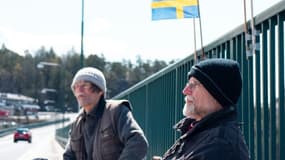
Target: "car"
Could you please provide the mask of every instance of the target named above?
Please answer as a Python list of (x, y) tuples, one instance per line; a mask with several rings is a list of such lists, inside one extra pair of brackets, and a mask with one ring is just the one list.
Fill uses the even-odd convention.
[(17, 128), (15, 132), (14, 133), (14, 143), (15, 143), (19, 140), (28, 141), (30, 144), (32, 141), (32, 134), (30, 130), (28, 129), (30, 128)]

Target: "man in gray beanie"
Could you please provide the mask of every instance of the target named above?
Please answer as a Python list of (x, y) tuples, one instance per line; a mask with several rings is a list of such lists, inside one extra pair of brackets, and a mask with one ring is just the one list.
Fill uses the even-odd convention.
[(71, 86), (71, 88), (81, 108), (80, 112), (75, 120), (72, 124), (70, 131), (70, 136), (63, 155), (63, 160), (124, 160), (141, 160), (145, 158), (147, 153), (148, 143), (146, 138), (142, 130), (134, 118), (131, 112), (132, 108), (130, 103), (126, 100), (106, 100), (105, 97), (107, 89), (105, 77), (102, 72), (95, 68), (91, 67), (86, 67), (78, 71), (74, 77)]
[(242, 82), (239, 65), (236, 61), (232, 60), (213, 58), (215, 59), (207, 59), (193, 66), (188, 73), (188, 81), (183, 90), (183, 94), (185, 95), (185, 104), (183, 110), (183, 114), (185, 117), (175, 125), (175, 129), (181, 132), (181, 136), (169, 150), (163, 155), (162, 159), (169, 160), (177, 159), (190, 160), (222, 160), (249, 160), (249, 155), (248, 148), (237, 122), (237, 116), (236, 105), (241, 94)]

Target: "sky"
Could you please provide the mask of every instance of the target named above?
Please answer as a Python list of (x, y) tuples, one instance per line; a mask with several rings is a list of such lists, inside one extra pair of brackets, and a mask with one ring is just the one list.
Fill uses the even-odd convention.
[[(151, 0), (84, 0), (84, 56), (86, 57), (91, 54), (104, 55), (107, 61), (117, 61), (128, 60), (135, 61), (139, 55), (143, 60), (161, 60), (168, 61), (182, 59), (194, 52), (194, 42), (193, 19), (178, 19), (154, 21), (151, 20)], [(43, 46), (48, 50), (52, 47), (56, 54), (64, 54), (73, 49), (78, 53), (80, 53), (82, 7), (81, 6), (82, 0), (2, 0), (0, 3), (0, 45), (4, 44), (7, 48), (24, 56), (26, 50), (33, 54)], [(204, 46), (210, 43), (244, 23), (243, 0), (200, 0), (200, 16), (202, 31), (202, 37)], [(282, 0), (253, 0), (254, 5), (253, 10), (254, 16), (258, 14)], [(197, 50), (201, 48), (201, 44), (199, 30), (199, 22), (196, 18), (196, 36), (197, 40), (196, 45)], [(250, 0), (246, 0), (248, 20), (251, 16), (249, 8), (250, 6)]]

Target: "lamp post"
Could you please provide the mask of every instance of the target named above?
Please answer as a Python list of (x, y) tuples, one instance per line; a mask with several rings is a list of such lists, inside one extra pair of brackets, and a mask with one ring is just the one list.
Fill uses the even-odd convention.
[(46, 66), (50, 66), (57, 67), (60, 65), (58, 63), (48, 62), (41, 62), (37, 64), (37, 68), (42, 69)]
[(57, 90), (55, 89), (47, 88), (43, 88), (41, 91), (41, 93), (46, 95), (47, 99), (44, 100), (43, 103), (45, 107), (46, 110), (51, 111), (55, 111), (55, 110), (54, 106), (56, 102), (55, 100), (56, 98), (55, 99), (57, 92)]
[[(64, 111), (65, 113), (64, 104), (64, 86), (63, 69), (61, 65), (57, 63), (51, 62), (40, 62), (37, 64), (37, 68), (40, 69), (42, 69), (46, 67), (61, 67), (60, 70), (60, 78), (58, 95), (56, 96), (59, 96), (55, 99), (58, 99), (58, 103), (60, 104), (57, 105), (59, 110), (60, 108), (63, 114), (63, 122), (64, 120)], [(52, 92), (56, 93), (56, 91), (57, 90), (48, 88), (44, 88), (40, 91), (43, 93)]]
[[(61, 66), (57, 63), (51, 62), (46, 62), (42, 61), (38, 63), (37, 66), (38, 69), (44, 69), (46, 67), (57, 67)], [(41, 93), (46, 94), (48, 92), (56, 92), (56, 91), (55, 89), (43, 88), (41, 91)], [(45, 78), (44, 83), (45, 87), (48, 87), (48, 80), (49, 79)], [(60, 78), (61, 80), (61, 77)]]
[[(42, 62), (44, 61), (40, 62), (37, 64), (37, 68), (40, 69), (44, 69), (45, 67), (46, 66), (53, 67), (57, 67), (61, 66), (57, 63), (51, 62)], [(48, 83), (46, 79), (45, 78), (45, 82), (44, 83)], [(45, 84), (45, 87), (48, 87), (47, 84)]]

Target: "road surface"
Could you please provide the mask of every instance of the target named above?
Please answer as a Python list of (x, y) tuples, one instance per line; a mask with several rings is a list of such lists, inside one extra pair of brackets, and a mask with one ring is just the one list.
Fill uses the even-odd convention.
[(57, 125), (52, 125), (31, 130), (32, 134), (32, 143), (29, 143), (25, 141), (19, 141), (16, 143), (13, 142), (13, 135), (8, 135), (0, 138), (0, 159), (3, 160), (32, 160), (35, 158), (45, 158), (49, 160), (61, 160), (62, 158), (63, 148), (56, 142), (55, 137), (55, 128), (60, 127), (57, 123)]

